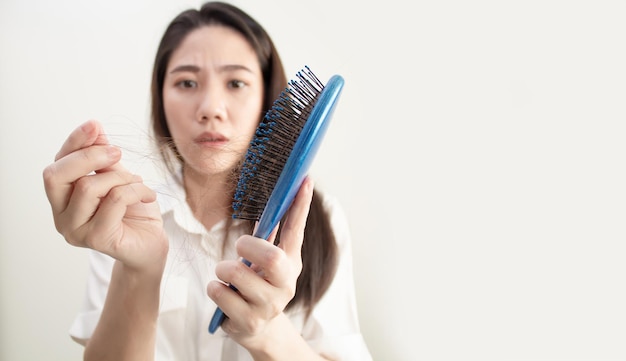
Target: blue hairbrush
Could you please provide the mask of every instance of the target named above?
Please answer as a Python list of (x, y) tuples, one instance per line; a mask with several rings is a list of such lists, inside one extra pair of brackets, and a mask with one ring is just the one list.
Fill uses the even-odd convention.
[[(325, 85), (306, 67), (297, 73), (297, 80), (291, 80), (287, 87), (275, 101), (260, 123), (251, 142), (241, 169), (233, 203), (233, 218), (255, 220), (259, 220), (253, 236), (264, 239), (268, 238), (291, 204), (307, 174), (324, 136), (344, 85), (344, 79), (339, 75), (333, 75)], [(224, 320), (226, 316), (221, 309), (217, 308), (209, 324), (209, 332), (214, 333)], [(247, 259), (241, 259), (248, 266), (252, 265)], [(229, 285), (233, 290), (237, 290), (235, 286)]]

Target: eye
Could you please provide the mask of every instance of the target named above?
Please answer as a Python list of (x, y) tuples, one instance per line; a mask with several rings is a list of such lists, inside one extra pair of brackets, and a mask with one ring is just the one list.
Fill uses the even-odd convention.
[(236, 88), (241, 88), (245, 87), (246, 83), (242, 81), (238, 80), (231, 80), (228, 84), (229, 88), (233, 88), (238, 89)]
[(192, 80), (183, 80), (175, 84), (179, 87), (184, 88), (189, 88), (189, 89), (193, 88), (197, 88), (198, 85), (197, 82), (196, 82)]

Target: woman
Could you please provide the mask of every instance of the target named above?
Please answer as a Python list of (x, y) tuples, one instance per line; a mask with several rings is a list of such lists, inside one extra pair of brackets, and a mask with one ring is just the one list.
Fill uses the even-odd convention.
[[(57, 229), (71, 245), (91, 248), (89, 276), (84, 310), (77, 317), (69, 334), (85, 346), (85, 359), (140, 360), (313, 360), (317, 359), (360, 360), (371, 359), (358, 327), (352, 281), (350, 241), (344, 216), (333, 199), (313, 191), (312, 180), (306, 179), (279, 229), (266, 241), (251, 237), (252, 221), (232, 220), (232, 200), (237, 172), (260, 119), (287, 84), (280, 58), (269, 36), (258, 23), (236, 7), (220, 2), (208, 2), (198, 10), (184, 11), (169, 24), (157, 50), (152, 79), (152, 126), (156, 141), (172, 177), (155, 192), (142, 183), (141, 178), (122, 168), (120, 150), (109, 144), (99, 123), (90, 120), (71, 133), (51, 165), (44, 170), (44, 182)], [(229, 316), (215, 334), (207, 333), (208, 322), (218, 306)], [(253, 262), (252, 269), (237, 260), (241, 256)], [(237, 285), (237, 293), (223, 283)]]

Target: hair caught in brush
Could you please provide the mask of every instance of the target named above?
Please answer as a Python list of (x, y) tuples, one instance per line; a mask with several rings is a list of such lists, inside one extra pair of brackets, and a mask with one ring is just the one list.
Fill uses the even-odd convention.
[(238, 219), (259, 220), (263, 211), (295, 145), (316, 102), (319, 95), (324, 88), (323, 84), (307, 66), (297, 74), (298, 81), (292, 79), (287, 87), (274, 102), (271, 108), (265, 115), (259, 125), (248, 149), (241, 169), (233, 204), (233, 217)]

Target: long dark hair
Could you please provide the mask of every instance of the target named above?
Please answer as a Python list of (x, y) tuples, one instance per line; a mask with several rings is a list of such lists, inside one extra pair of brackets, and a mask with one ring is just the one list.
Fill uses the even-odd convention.
[[(239, 8), (222, 2), (207, 2), (198, 10), (192, 9), (182, 12), (168, 26), (162, 38), (156, 54), (152, 76), (151, 97), (152, 128), (157, 146), (169, 171), (174, 172), (177, 164), (183, 164), (184, 161), (172, 141), (165, 116), (162, 93), (165, 74), (171, 55), (191, 31), (204, 26), (213, 25), (227, 26), (242, 34), (251, 45), (257, 54), (265, 84), (263, 106), (264, 112), (271, 108), (274, 101), (287, 86), (287, 80), (281, 60), (271, 39), (261, 25)], [(331, 228), (328, 214), (325, 212), (320, 195), (315, 190), (306, 226), (302, 254), (303, 268), (297, 282), (296, 293), (287, 308), (299, 305), (304, 307), (308, 315), (313, 307), (325, 293), (335, 275), (338, 258), (338, 252), (335, 238)], [(280, 243), (280, 230), (276, 241)], [(253, 228), (253, 221), (248, 226)]]

